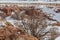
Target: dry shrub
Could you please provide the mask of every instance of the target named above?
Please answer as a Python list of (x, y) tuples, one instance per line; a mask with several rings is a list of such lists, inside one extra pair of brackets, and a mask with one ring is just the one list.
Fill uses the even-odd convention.
[(0, 40), (39, 40), (37, 38), (30, 35), (29, 35), (25, 32), (24, 31), (22, 28), (17, 28), (12, 25), (11, 24), (7, 22), (6, 25), (8, 25), (0, 29)]
[[(21, 8), (17, 6), (9, 7), (8, 6), (3, 8), (3, 9), (1, 9), (3, 12), (6, 12), (4, 14), (6, 14), (6, 16), (11, 16), (11, 18), (22, 21), (23, 26), (22, 27), (23, 27), (23, 29), (20, 27), (20, 25), (18, 25), (17, 27), (15, 27), (12, 24), (8, 23), (6, 25), (8, 25), (3, 28), (4, 29), (3, 31), (4, 31), (4, 33), (1, 33), (1, 36), (2, 34), (5, 34), (3, 35), (4, 36), (4, 39), (2, 38), (2, 40), (38, 40), (39, 39), (39, 40), (43, 40), (43, 37), (46, 36), (49, 33), (49, 31), (46, 32), (44, 32), (48, 25), (47, 23), (47, 20), (57, 21), (51, 18), (51, 16), (43, 12), (41, 9), (35, 9), (35, 7), (28, 7), (24, 9), (24, 8)], [(14, 12), (14, 14), (11, 16), (11, 12)], [(37, 37), (37, 38), (34, 37)], [(35, 36), (33, 37), (33, 36)], [(37, 38), (39, 38), (37, 39)], [(12, 11), (11, 11), (12, 10)], [(15, 24), (16, 25), (16, 24)]]
[[(24, 11), (26, 12), (23, 12), (21, 16), (20, 15), (19, 14), (21, 13), (18, 14), (17, 15), (20, 16), (20, 17), (19, 16), (17, 20), (20, 18), (22, 19), (19, 20), (22, 20), (22, 23), (24, 27), (23, 26), (24, 29), (27, 33), (36, 37), (40, 40), (41, 38), (41, 37), (45, 36), (45, 34), (49, 33), (47, 32), (43, 34), (42, 33), (45, 29), (47, 26), (47, 21), (45, 20), (50, 19), (48, 20), (52, 19), (48, 16), (47, 15), (47, 14), (43, 12), (43, 11), (39, 9), (35, 9), (34, 7), (28, 7), (30, 8), (26, 8)], [(11, 17), (14, 18), (18, 16), (16, 16), (15, 17)], [(15, 16), (16, 14), (14, 14)]]
[(60, 8), (59, 8), (55, 10), (56, 13), (60, 13)]
[(56, 22), (58, 23), (53, 23), (52, 26), (60, 26), (60, 22)]

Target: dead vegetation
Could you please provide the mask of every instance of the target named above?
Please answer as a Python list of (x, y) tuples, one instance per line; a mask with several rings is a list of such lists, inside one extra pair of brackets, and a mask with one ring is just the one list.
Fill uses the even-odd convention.
[(58, 22), (56, 23), (51, 24), (54, 26), (60, 26), (60, 22)]
[(57, 13), (60, 13), (60, 8), (58, 8), (54, 11)]
[[(23, 8), (15, 5), (13, 6), (9, 7), (11, 6), (6, 6), (2, 8), (0, 8), (0, 11), (4, 12), (1, 14), (0, 12), (0, 17), (1, 15), (2, 19), (4, 19), (9, 16), (12, 16), (10, 17), (16, 20), (22, 20), (22, 25), (23, 23), (22, 28), (20, 27), (21, 25), (16, 26), (18, 27), (14, 27), (14, 25), (13, 25), (8, 22), (7, 22), (5, 27), (4, 25), (4, 27), (0, 29), (0, 40), (44, 40), (44, 38), (48, 33), (51, 37), (53, 36), (49, 34), (52, 34), (52, 32), (48, 31), (44, 32), (45, 30), (48, 26), (47, 20), (56, 21), (55, 19), (54, 19), (49, 15), (45, 13), (40, 9), (35, 9), (35, 7), (31, 7)], [(14, 12), (14, 14), (11, 13)], [(51, 40), (53, 39), (51, 38), (50, 38)], [(54, 32), (53, 34), (55, 35)], [(16, 24), (17, 24), (17, 23), (16, 22)], [(53, 31), (53, 30), (52, 29), (52, 31)], [(54, 40), (54, 37), (53, 38)]]
[(12, 25), (11, 24), (7, 22), (6, 26), (7, 24), (7, 26), (2, 27), (4, 28), (0, 28), (0, 40), (39, 40), (37, 38), (30, 35), (25, 32), (24, 31), (22, 28), (18, 28), (17, 26), (17, 28)]

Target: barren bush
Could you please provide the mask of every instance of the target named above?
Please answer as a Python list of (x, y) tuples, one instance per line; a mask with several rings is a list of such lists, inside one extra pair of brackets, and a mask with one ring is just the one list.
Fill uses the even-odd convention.
[[(2, 8), (4, 9), (0, 9), (1, 11), (6, 12), (2, 14), (6, 14), (6, 16), (2, 16), (3, 18), (3, 19), (9, 16), (15, 20), (19, 21), (15, 23), (17, 24), (15, 24), (13, 24), (18, 26), (16, 27), (15, 27), (9, 23), (5, 24), (8, 25), (3, 27), (5, 28), (2, 28), (6, 30), (3, 30), (5, 33), (6, 31), (5, 35), (4, 35), (2, 33), (2, 31), (1, 32), (1, 33), (3, 36), (4, 37), (6, 37), (1, 39), (3, 40), (44, 40), (44, 39), (46, 36), (51, 39), (48, 40), (54, 40), (56, 34), (57, 36), (57, 34), (54, 30), (48, 31), (46, 29), (49, 25), (47, 21), (49, 20), (53, 21), (57, 21), (53, 19), (50, 15), (51, 14), (47, 14), (45, 13), (40, 9), (36, 9), (35, 7), (31, 7), (23, 8), (16, 6), (11, 7), (7, 6), (7, 7)], [(23, 24), (22, 26), (19, 22), (20, 20), (22, 24)], [(13, 15), (12, 13), (13, 11)], [(53, 39), (52, 37), (53, 35)], [(19, 26), (18, 24), (19, 23)], [(22, 30), (22, 28), (23, 28), (23, 29)], [(52, 31), (52, 32), (51, 33), (51, 31)], [(53, 32), (54, 32), (54, 33), (53, 34)], [(37, 38), (38, 38), (39, 39), (37, 39)]]

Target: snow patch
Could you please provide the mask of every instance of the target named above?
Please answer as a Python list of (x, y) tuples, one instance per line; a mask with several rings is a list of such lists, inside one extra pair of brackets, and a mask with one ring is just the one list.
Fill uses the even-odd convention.
[(55, 39), (56, 40), (60, 40), (60, 36)]

